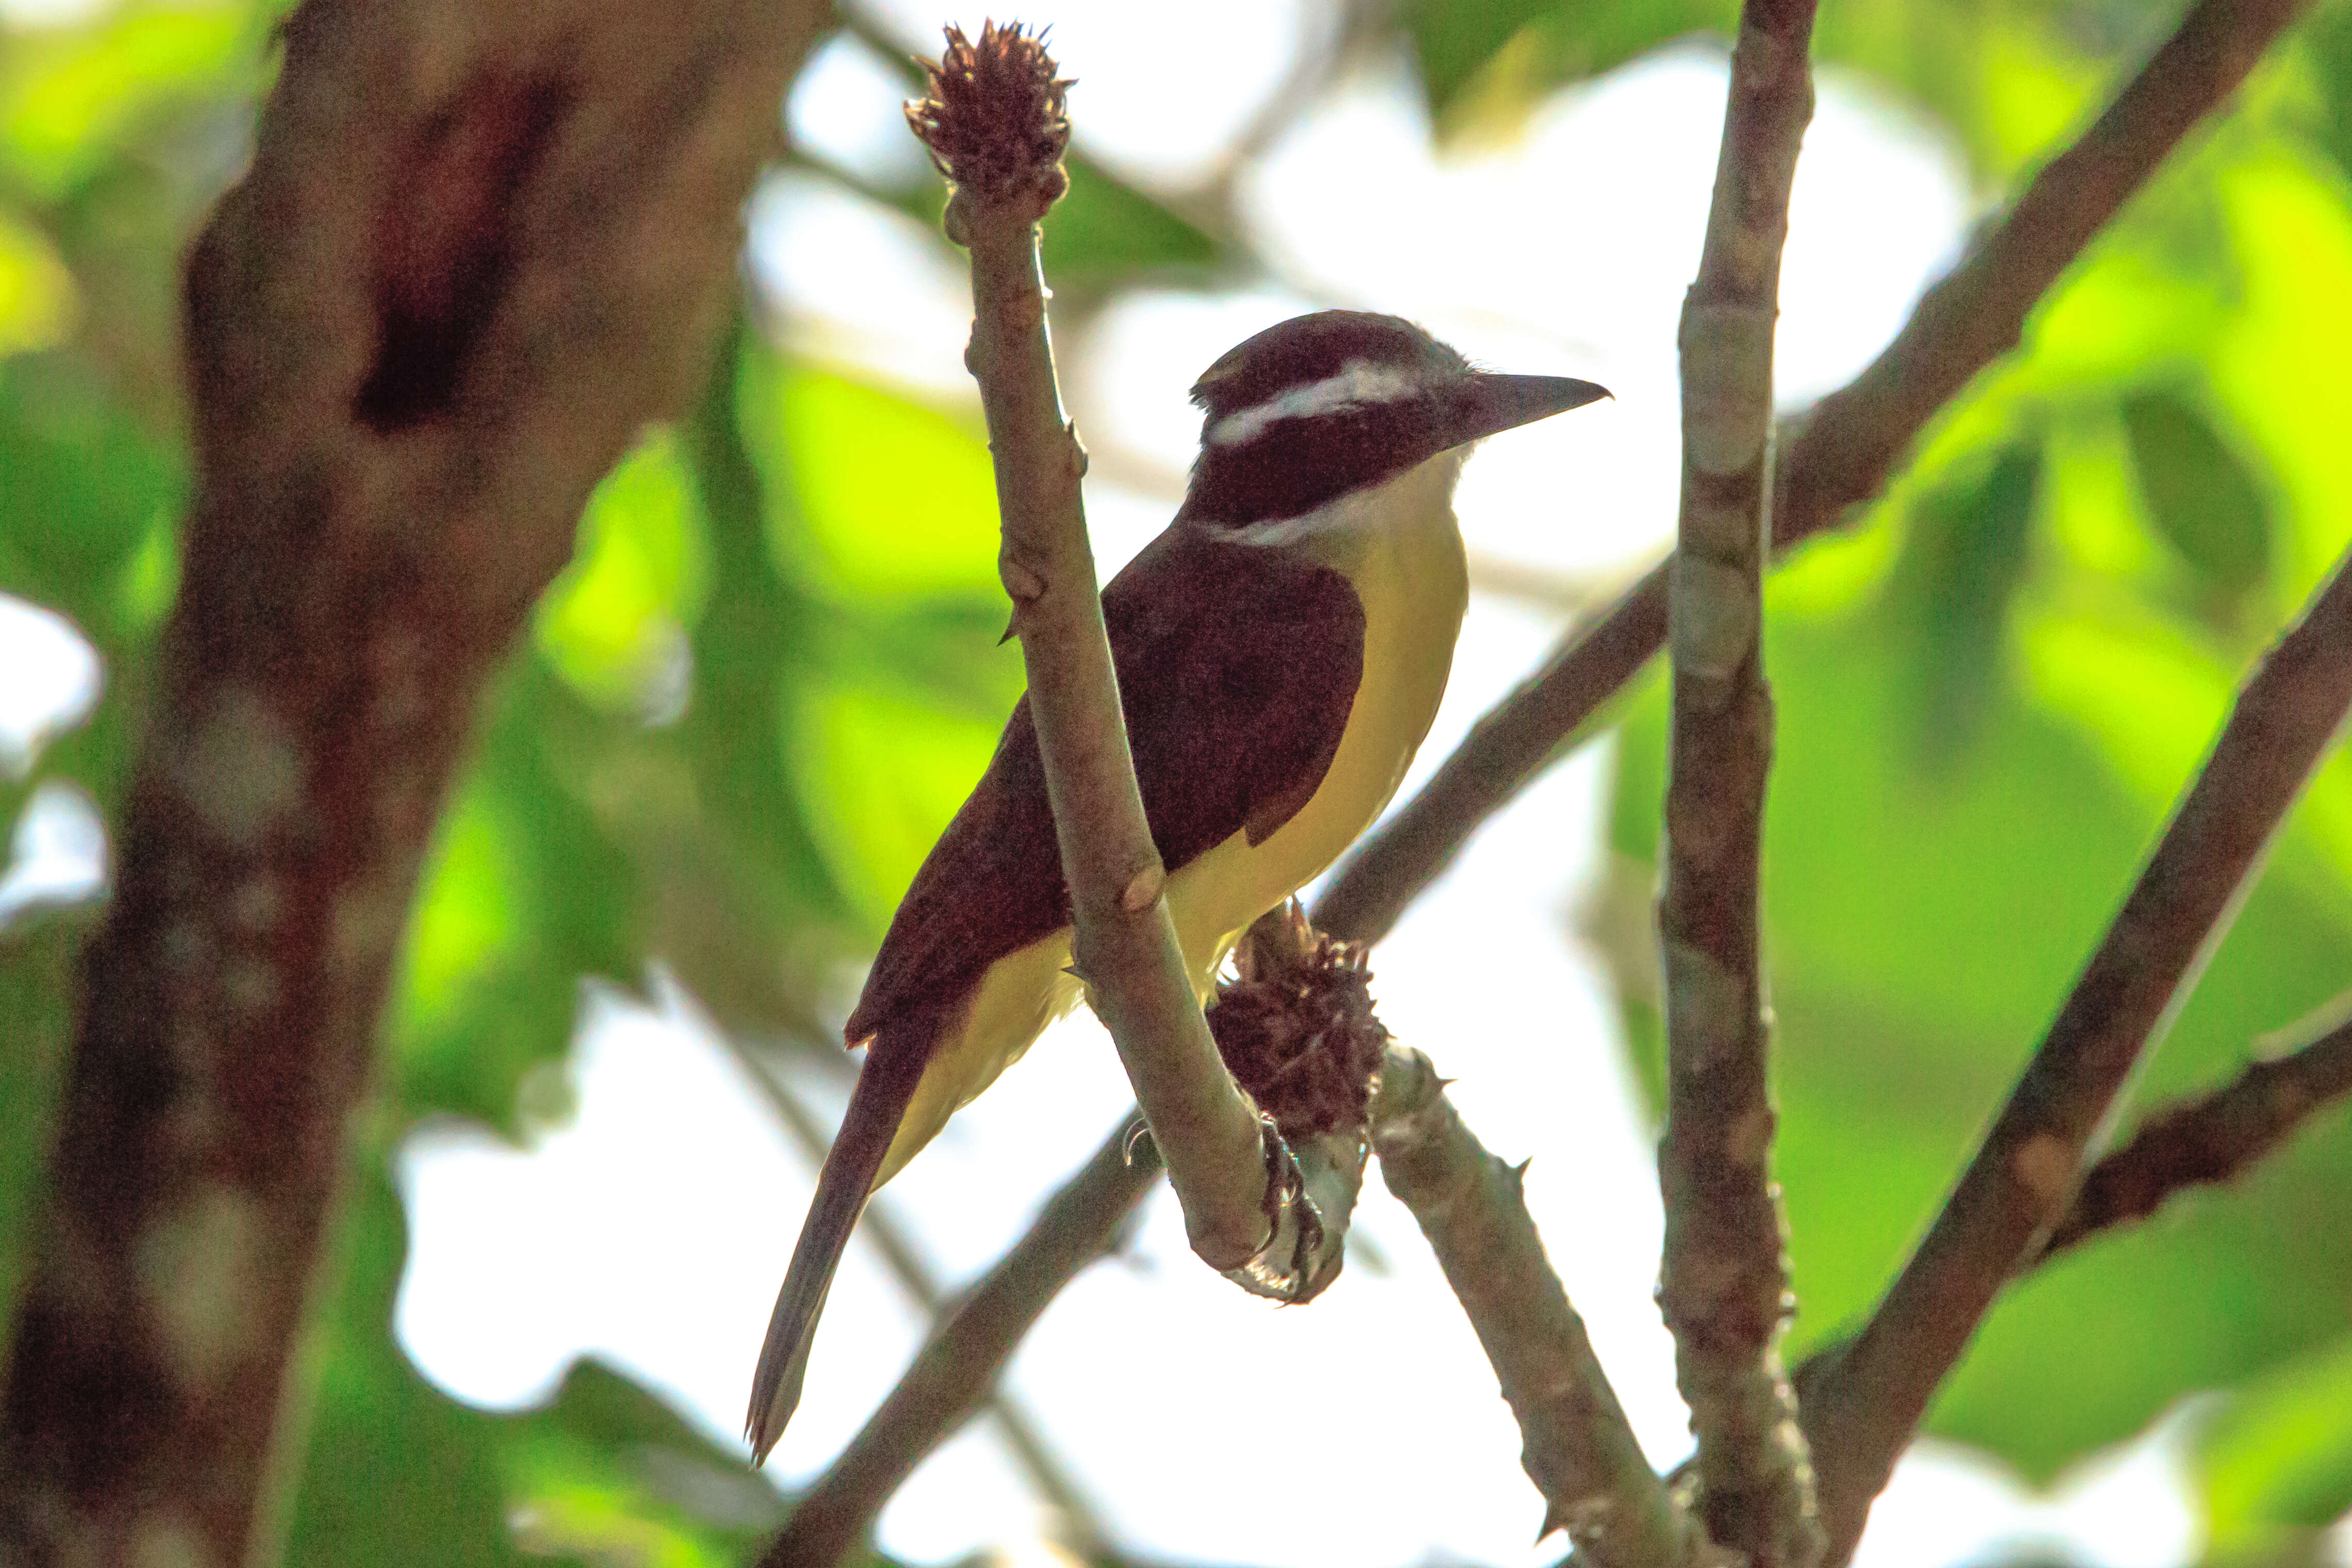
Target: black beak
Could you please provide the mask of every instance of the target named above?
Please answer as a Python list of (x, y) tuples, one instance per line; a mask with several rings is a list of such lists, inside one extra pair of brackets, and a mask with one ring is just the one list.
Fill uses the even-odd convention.
[(1557, 415), (1612, 395), (1607, 389), (1593, 383), (1566, 377), (1476, 373), (1464, 383), (1450, 412), (1447, 445), (1459, 445)]

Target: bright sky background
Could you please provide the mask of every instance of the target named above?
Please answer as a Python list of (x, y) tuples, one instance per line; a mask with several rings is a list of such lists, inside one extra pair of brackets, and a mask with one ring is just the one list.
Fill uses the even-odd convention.
[[(1335, 83), (1243, 176), (1238, 205), (1275, 276), (1247, 293), (1135, 295), (1062, 349), (1068, 397), (1097, 459), (1088, 499), (1107, 573), (1165, 522), (1199, 430), (1182, 390), (1217, 352), (1273, 320), (1332, 303), (1402, 311), (1494, 366), (1600, 379), (1617, 399), (1487, 444), (1465, 474), (1459, 508), (1475, 556), (1593, 580), (1632, 572), (1664, 545), (1677, 482), (1674, 318), (1696, 259), (1723, 106), (1721, 51), (1693, 43), (1555, 99), (1510, 145), (1437, 153), (1401, 61), (1378, 62)], [(1202, 1269), (1163, 1188), (1129, 1256), (1084, 1276), (1020, 1355), (1009, 1382), (1126, 1547), (1150, 1558), (1289, 1568), (1555, 1562), (1562, 1541), (1530, 1544), (1541, 1510), (1489, 1370), (1411, 1221), (1372, 1182), (1346, 1276), (1312, 1308), (1276, 1311)], [(682, 996), (656, 1010), (592, 997), (574, 1064), (579, 1114), (522, 1152), (455, 1123), (418, 1132), (400, 1163), (413, 1239), (396, 1328), (423, 1372), (460, 1398), (508, 1408), (543, 1398), (576, 1354), (599, 1353), (665, 1391), (717, 1436), (734, 1441), (756, 1348), (811, 1188), (811, 1172)], [(1492, 824), (1377, 953), (1377, 993), (1389, 1026), (1435, 1058), (1470, 1125), (1507, 1158), (1534, 1155), (1528, 1200), (1646, 1447), (1662, 1466), (1688, 1447), (1666, 1340), (1651, 1300), (1661, 1224), (1648, 1131), (1630, 1095), (1601, 974), (1570, 931), (1595, 878), (1607, 756), (1597, 747), (1553, 773)], [(1786, 402), (1818, 395), (1861, 368), (1955, 250), (1971, 209), (1958, 159), (1936, 131), (1830, 74), (1800, 164), (1784, 275), (1778, 379)], [(1242, 137), (1328, 16), (1313, 0), (1192, 0), (1182, 28), (1127, 0), (1060, 0), (1054, 28), (1082, 145), (1139, 184), (1181, 194)], [(973, 402), (960, 360), (969, 310), (961, 258), (933, 233), (828, 181), (786, 174), (753, 203), (753, 273), (801, 349), (960, 407)], [(918, 1234), (941, 1278), (961, 1281), (992, 1262), (1130, 1102), (1108, 1040), (1087, 1017), (1056, 1028), (879, 1200)], [(2082, 1562), (2160, 1568), (2194, 1557), (2175, 1418), (2035, 1500), (1988, 1458), (1922, 1444), (1879, 1506), (1861, 1561), (1937, 1568), (2031, 1537)], [(893, 1383), (924, 1325), (864, 1246), (852, 1247), (821, 1331), (805, 1400), (771, 1468), (788, 1485), (811, 1477)], [(983, 1418), (923, 1468), (882, 1519), (883, 1549), (927, 1563), (991, 1549), (1029, 1562), (1052, 1526)], [(797, 144), (844, 169), (887, 180), (915, 160), (892, 71), (862, 44), (839, 40), (821, 53), (790, 105)], [(93, 700), (96, 667), (63, 623), (0, 599), (0, 767)], [(1559, 636), (1559, 612), (1481, 593), (1415, 782)], [(87, 803), (46, 791), (20, 826), (0, 908), (90, 886), (99, 844)], [(929, 47), (939, 17), (918, 0), (877, 0), (868, 15), (910, 47)], [(812, 1076), (799, 1092), (837, 1116), (844, 1085)]]

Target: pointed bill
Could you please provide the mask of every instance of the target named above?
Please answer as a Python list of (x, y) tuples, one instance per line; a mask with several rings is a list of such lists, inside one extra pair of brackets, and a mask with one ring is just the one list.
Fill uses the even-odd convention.
[(1447, 432), (1450, 446), (1465, 443), (1559, 414), (1612, 395), (1606, 388), (1593, 383), (1568, 377), (1479, 373), (1465, 381), (1448, 411)]

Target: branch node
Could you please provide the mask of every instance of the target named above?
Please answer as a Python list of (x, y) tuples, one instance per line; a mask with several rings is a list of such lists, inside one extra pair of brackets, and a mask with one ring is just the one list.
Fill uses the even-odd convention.
[[(1017, 605), (1032, 602), (1043, 596), (1046, 587), (1045, 580), (1034, 568), (1018, 558), (1008, 548), (1000, 553), (1000, 579), (1008, 595)], [(1013, 623), (1017, 626), (1019, 613), (1016, 607)], [(1013, 626), (1008, 626), (1007, 638), (1013, 635)]]
[(1120, 903), (1122, 910), (1130, 914), (1139, 914), (1149, 910), (1160, 896), (1165, 885), (1166, 878), (1162, 864), (1155, 859), (1136, 873), (1121, 893)]

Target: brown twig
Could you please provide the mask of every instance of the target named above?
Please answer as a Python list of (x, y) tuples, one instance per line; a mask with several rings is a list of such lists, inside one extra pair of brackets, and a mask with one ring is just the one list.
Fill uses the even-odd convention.
[(2252, 1062), (2232, 1083), (2205, 1097), (2179, 1104), (2148, 1119), (2126, 1145), (2104, 1156), (2087, 1173), (2066, 1215), (2043, 1244), (2035, 1264), (2100, 1234), (2150, 1215), (2174, 1194), (2193, 1186), (2226, 1184), (2254, 1165), (2316, 1113), (2352, 1094), (2352, 1021), (2344, 1021), (2309, 1043), (2283, 1056)]
[(1861, 1335), (1808, 1385), (1804, 1421), (1820, 1459), (1822, 1509), (1838, 1557), (1849, 1552), (1930, 1397), (1958, 1359), (1998, 1291), (2041, 1247), (2073, 1202), (2084, 1156), (2135, 1067), (2224, 930), (2275, 829), (2352, 703), (2352, 559), (2350, 555), (2245, 685), (2229, 722), (2125, 904), (1959, 1184)]
[(11, 1563), (271, 1562), (301, 1394), (289, 1373), (357, 1109), (373, 1071), (376, 1016), (429, 833), (485, 681), (571, 546), (590, 489), (646, 425), (688, 403), (730, 299), (742, 202), (772, 141), (777, 97), (830, 8), (809, 3), (492, 6), (395, 0), (369, 5), (306, 4), (279, 29), (285, 53), (249, 166), (190, 255), (185, 300), (198, 493), (186, 528), (183, 586), (162, 643), (154, 713), (129, 786), (112, 904), (84, 955), (81, 1004), (37, 1256), (13, 1345), (0, 1423), (0, 1559)]
[(1161, 1168), (1152, 1142), (1135, 1138), (1129, 1118), (1046, 1204), (1022, 1239), (946, 1314), (883, 1405), (796, 1505), (787, 1524), (759, 1560), (762, 1568), (830, 1568), (863, 1540), (877, 1512), (920, 1463), (981, 1406), (1021, 1342), (1063, 1289), (1088, 1265), (1108, 1253), (1124, 1222), (1150, 1190)]
[(1600, 1568), (1708, 1568), (1729, 1562), (1650, 1467), (1543, 1247), (1522, 1195), (1523, 1166), (1512, 1166), (1485, 1150), (1454, 1110), (1428, 1058), (1417, 1050), (1391, 1045), (1381, 1070), (1372, 1110), (1372, 1141), (1386, 1186), (1412, 1212), (1481, 1342), (1523, 1434), (1523, 1465), (1547, 1503), (1542, 1533), (1565, 1528), (1581, 1557)]
[[(2149, 1118), (2127, 1143), (2102, 1157), (2084, 1177), (2065, 1216), (2020, 1271), (2022, 1275), (2059, 1254), (2154, 1214), (2176, 1194), (2196, 1186), (2226, 1184), (2243, 1174), (2317, 1114), (2352, 1096), (2352, 1021), (2338, 1023), (2299, 1049), (2251, 1064), (2233, 1082), (2209, 1095), (2178, 1104)], [(1839, 1340), (1816, 1349), (1794, 1373), (1792, 1381), (1808, 1394), (1852, 1342)], [(2322, 1008), (2320, 1017), (2341, 1017), (2348, 998)], [(2309, 1022), (2287, 1034), (2307, 1031)]]
[(1268, 1161), (1257, 1115), (1220, 1062), (1183, 963), (1163, 896), (1166, 878), (1138, 793), (1079, 494), (1086, 456), (1062, 410), (1046, 328), (1036, 225), (1067, 187), (1059, 160), (1070, 130), (1054, 63), (1034, 37), (990, 24), (976, 44), (950, 26), (947, 52), (931, 75), (931, 97), (909, 108), (909, 120), (952, 184), (946, 228), (970, 253), (976, 315), (967, 361), (980, 384), (994, 464), (1003, 529), (1000, 576), (1012, 600), (1073, 912), (1075, 963), (1120, 1055), (1181, 1203), (1193, 1250), (1217, 1269), (1236, 1268), (1260, 1254), (1270, 1238)]
[(1770, 527), (1773, 332), (1790, 189), (1812, 102), (1809, 61), (1813, 0), (1747, 0), (1732, 61), (1727, 110), (1705, 247), (1681, 322), (1684, 468), (1679, 540), (1671, 572), (1673, 700), (1664, 876), (1659, 903), (1667, 1035), (1666, 1121), (1659, 1155), (1666, 1221), (1659, 1302), (1676, 1347), (1677, 1384), (1691, 1412), (1700, 1504), (1711, 1537), (1760, 1568), (1811, 1568), (1822, 1552), (1811, 1470), (1779, 1349), (1790, 1305), (1783, 1223), (1768, 1164), (1774, 1121), (1768, 1088), (1769, 1034), (1759, 950), (1759, 857), (1774, 716), (1761, 662), (1761, 580)]
[[(1059, 1514), (1075, 1547), (1090, 1555), (1100, 1551), (1109, 1538), (1092, 1505), (1055, 1458), (1026, 1408), (1004, 1389), (995, 1387), (982, 1398), (1015, 1460), (1041, 1497)], [(859, 1217), (859, 1231), (882, 1257), (891, 1273), (935, 1329), (953, 1302), (883, 1199), (877, 1197)], [(829, 1130), (790, 1089), (777, 1062), (730, 1030), (721, 1030), (719, 1037), (749, 1075), (775, 1116), (812, 1164), (821, 1163), (832, 1140)], [(813, 1058), (837, 1062), (840, 1052), (811, 1050)]]
[[(1979, 372), (2019, 342), (2027, 314), (2195, 124), (2220, 106), (2307, 0), (2197, 0), (2174, 34), (2079, 140), (2039, 173), (2003, 219), (1982, 233), (1960, 263), (1925, 296), (1898, 336), (1853, 382), (1817, 405), (1779, 458), (1774, 542), (1783, 549), (1844, 521), (1855, 507), (1874, 498), (1927, 423)], [(1343, 937), (1376, 942), (1452, 861), (1481, 824), (1518, 795), (1665, 643), (1668, 567), (1661, 565), (1596, 620), (1578, 626), (1543, 668), (1485, 717), (1421, 791), (1354, 850), (1315, 908), (1316, 924)]]

